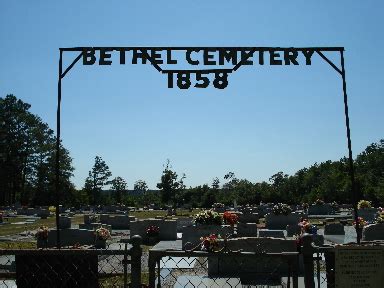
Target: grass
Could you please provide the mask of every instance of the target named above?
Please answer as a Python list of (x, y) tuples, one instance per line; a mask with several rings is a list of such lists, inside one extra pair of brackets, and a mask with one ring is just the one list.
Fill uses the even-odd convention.
[(7, 249), (11, 250), (22, 249), (37, 249), (36, 242), (27, 242), (17, 241), (13, 241), (11, 242), (0, 242), (0, 249)]
[[(130, 212), (129, 215), (134, 216), (139, 219), (143, 219), (154, 218), (157, 216), (159, 216), (163, 217), (167, 216), (167, 211), (165, 210), (146, 210), (142, 211), (138, 211)], [(199, 212), (201, 210), (195, 209), (191, 212), (188, 210), (177, 210), (177, 215), (172, 216), (172, 218), (184, 217), (188, 217), (193, 216)]]
[[(12, 235), (20, 233), (24, 231), (29, 231), (38, 229), (41, 226), (46, 226), (50, 228), (52, 228), (56, 227), (56, 218), (54, 217), (49, 217), (46, 219), (39, 219), (34, 222), (35, 223), (19, 224), (21, 225), (13, 224), (8, 224), (0, 226), (0, 236)], [(72, 218), (72, 223), (74, 224), (83, 223), (83, 215), (79, 215)], [(25, 220), (25, 218), (19, 217), (15, 218), (11, 218), (7, 221), (4, 222), (7, 222), (12, 223), (17, 222), (21, 222)]]
[[(38, 229), (41, 226), (46, 226), (49, 228), (56, 228), (56, 217), (52, 216), (45, 219), (38, 219), (34, 223), (18, 224), (8, 224), (0, 226), (0, 236), (14, 235), (20, 233), (24, 231), (30, 231)], [(139, 219), (155, 218), (156, 216), (165, 217), (167, 216), (167, 211), (163, 210), (150, 211), (146, 210), (144, 211), (140, 211), (130, 212), (129, 215), (134, 216)], [(195, 209), (191, 212), (188, 210), (177, 210), (177, 215), (168, 218), (188, 217), (193, 216), (200, 210)], [(79, 224), (83, 223), (83, 215), (77, 215), (71, 218), (71, 224)], [(24, 220), (28, 218), (20, 217), (13, 218), (9, 218), (3, 222), (12, 223), (26, 221)]]

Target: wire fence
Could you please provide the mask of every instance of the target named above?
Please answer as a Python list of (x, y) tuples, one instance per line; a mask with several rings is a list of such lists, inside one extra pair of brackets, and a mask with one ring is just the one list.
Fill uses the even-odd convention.
[[(336, 287), (336, 251), (337, 247), (330, 245), (317, 246), (307, 238), (302, 247), (302, 253), (304, 265), (304, 282), (306, 288), (318, 288), (323, 287), (332, 288)], [(358, 245), (355, 243), (349, 243), (338, 247), (343, 248), (355, 247), (364, 249), (364, 247), (380, 247), (381, 251), (382, 251), (384, 245), (384, 241), (365, 241), (367, 242), (362, 242)], [(380, 260), (381, 254), (380, 253), (376, 255)], [(350, 273), (354, 273), (354, 269), (348, 272)]]
[[(96, 249), (92, 247), (75, 247), (59, 249), (36, 249), (36, 244), (16, 243), (12, 242), (6, 243), (2, 242), (0, 246), (0, 287), (151, 287), (254, 287), (298, 287), (301, 281), (305, 288), (326, 287), (335, 287), (335, 246), (315, 246), (310, 237), (303, 240), (300, 252), (289, 252), (267, 253), (263, 246), (254, 247), (254, 252), (235, 251), (227, 249), (223, 249), (218, 252), (208, 252), (195, 249), (184, 251), (153, 249), (143, 251), (140, 236), (135, 236), (127, 243), (113, 243), (102, 249)], [(380, 243), (366, 243), (361, 245), (384, 245)]]
[[(96, 249), (92, 247), (53, 249), (18, 249), (17, 245), (9, 243), (9, 247), (13, 249), (0, 249), (0, 287), (102, 287), (141, 287), (141, 259), (142, 255), (141, 238), (134, 238), (134, 239), (128, 243), (113, 243), (113, 247), (106, 247), (103, 249)], [(4, 242), (2, 247), (7, 248)]]
[(298, 287), (299, 253), (295, 252), (283, 253), (265, 253), (243, 252), (219, 252), (185, 251), (149, 250), (149, 287), (260, 287)]

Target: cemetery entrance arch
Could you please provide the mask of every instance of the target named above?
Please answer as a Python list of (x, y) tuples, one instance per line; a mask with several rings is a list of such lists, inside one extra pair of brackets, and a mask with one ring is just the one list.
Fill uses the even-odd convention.
[[(205, 88), (211, 85), (218, 89), (225, 89), (229, 83), (228, 76), (237, 71), (240, 67), (250, 65), (311, 65), (313, 56), (318, 56), (326, 62), (341, 76), (343, 93), (345, 121), (349, 159), (348, 163), (356, 225), (358, 225), (357, 216), (357, 195), (354, 172), (349, 119), (348, 100), (346, 89), (346, 77), (344, 61), (344, 47), (339, 47), (210, 47), (74, 47), (70, 48), (60, 48), (58, 88), (56, 151), (56, 215), (57, 237), (57, 247), (60, 248), (60, 226), (59, 219), (60, 187), (59, 183), (60, 173), (60, 137), (61, 129), (60, 120), (62, 92), (62, 80), (81, 58), (83, 65), (113, 65), (112, 54), (118, 57), (118, 65), (133, 64), (150, 64), (159, 72), (167, 76), (168, 88), (188, 89), (193, 88)], [(176, 51), (184, 54), (183, 61), (185, 66), (190, 66), (195, 69), (165, 69), (160, 66), (164, 65), (168, 67), (179, 64), (180, 60), (173, 57)], [(80, 53), (69, 66), (63, 69), (63, 56), (64, 52), (75, 52)], [(338, 53), (340, 57), (340, 67), (329, 59), (326, 55), (328, 53)], [(359, 234), (356, 242), (360, 243)], [(229, 64), (233, 68), (228, 68)], [(216, 66), (220, 68), (210, 68)]]

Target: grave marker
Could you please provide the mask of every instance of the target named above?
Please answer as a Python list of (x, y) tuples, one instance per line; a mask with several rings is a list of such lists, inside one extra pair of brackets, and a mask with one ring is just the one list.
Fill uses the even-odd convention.
[(384, 287), (383, 267), (384, 263), (384, 247), (342, 246), (336, 248), (335, 259), (335, 287), (338, 288), (346, 287), (353, 288), (377, 288)]

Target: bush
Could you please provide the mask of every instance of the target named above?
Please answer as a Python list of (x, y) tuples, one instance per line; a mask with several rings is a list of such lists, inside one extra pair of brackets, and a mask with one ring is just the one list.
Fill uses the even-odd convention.
[(358, 209), (367, 209), (372, 207), (371, 204), (371, 202), (367, 200), (360, 200), (358, 203)]

